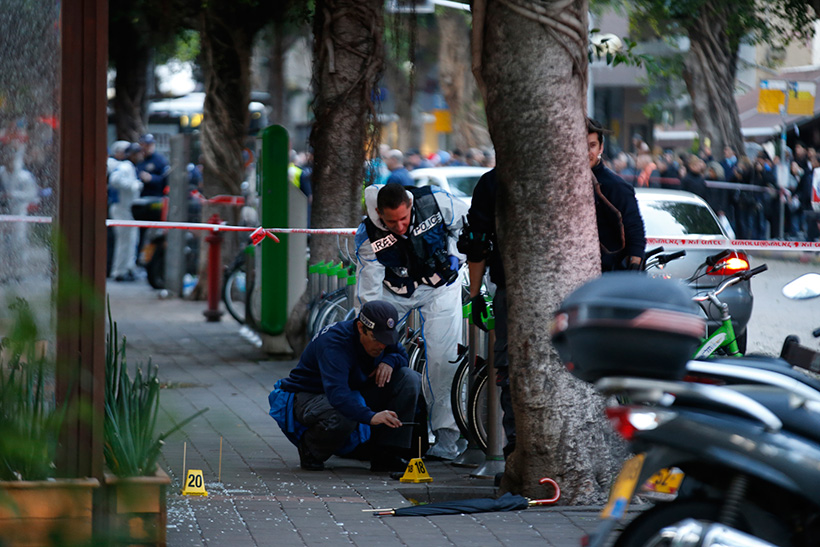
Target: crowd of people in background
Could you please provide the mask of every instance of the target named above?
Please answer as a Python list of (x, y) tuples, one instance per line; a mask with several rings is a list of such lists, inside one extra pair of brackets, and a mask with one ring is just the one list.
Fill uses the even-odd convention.
[(651, 150), (639, 135), (635, 135), (632, 142), (634, 153), (620, 152), (606, 160), (610, 168), (636, 187), (668, 188), (689, 191), (703, 198), (717, 214), (729, 236), (741, 239), (782, 239), (815, 241), (820, 238), (817, 219), (812, 204), (813, 179), (820, 181), (820, 160), (815, 149), (800, 142), (795, 143), (793, 150), (787, 149), (785, 156), (788, 170), (785, 188), (778, 184), (781, 157), (758, 147), (753, 158), (728, 146), (724, 147), (721, 161), (716, 159), (708, 145), (702, 145), (697, 153), (659, 149)]
[(411, 148), (404, 152), (398, 149), (392, 149), (386, 144), (381, 144), (377, 156), (365, 165), (365, 184), (385, 184), (389, 182), (396, 182), (405, 186), (413, 186), (414, 184), (409, 172), (418, 169), (437, 167), (473, 166), (490, 168), (495, 167), (495, 153), (490, 149), (470, 148), (466, 151), (456, 148), (451, 151), (441, 150), (425, 156), (417, 148)]
[[(819, 217), (814, 208), (820, 209), (820, 203), (811, 204), (813, 182), (820, 190), (820, 160), (816, 149), (798, 141), (791, 149), (786, 149), (787, 181), (785, 187), (780, 187), (778, 173), (781, 162), (780, 156), (755, 144), (750, 144), (746, 150), (737, 151), (727, 145), (718, 159), (708, 144), (701, 146), (698, 152), (658, 148), (652, 149), (640, 135), (634, 135), (631, 144), (632, 152), (620, 151), (610, 157), (604, 156), (605, 165), (636, 187), (664, 188), (688, 191), (701, 197), (714, 209), (728, 236), (740, 239), (783, 239), (807, 241), (820, 241)], [(400, 150), (382, 143), (375, 158), (367, 162), (365, 169), (365, 185), (396, 182), (405, 186), (414, 186), (411, 171), (430, 167), (478, 166), (491, 168), (495, 166), (495, 155), (491, 149), (441, 150), (424, 156), (418, 149)], [(294, 153), (291, 165), (312, 169), (312, 156)]]

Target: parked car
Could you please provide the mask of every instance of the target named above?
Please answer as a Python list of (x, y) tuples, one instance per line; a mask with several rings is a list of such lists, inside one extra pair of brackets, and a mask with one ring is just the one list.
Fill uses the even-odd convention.
[[(694, 237), (706, 239), (730, 239), (724, 231), (714, 212), (703, 199), (686, 191), (638, 188), (636, 194), (640, 211), (643, 218), (647, 237), (664, 238), (683, 238)], [(717, 247), (713, 249), (687, 249), (684, 257), (670, 262), (661, 269), (647, 270), (648, 275), (683, 279), (687, 281), (694, 293), (702, 293), (714, 288), (731, 274), (750, 269), (749, 257), (743, 252), (736, 250), (722, 262), (723, 266), (712, 273), (692, 278), (699, 266), (704, 263), (706, 257), (720, 252), (724, 247)], [(735, 331), (738, 335), (737, 341), (741, 352), (745, 352), (747, 337), (747, 324), (752, 313), (753, 299), (749, 281), (743, 281), (725, 290), (720, 296), (721, 301), (728, 304)], [(707, 317), (710, 328), (719, 324), (720, 311), (713, 305), (709, 306)], [(663, 245), (665, 252), (677, 250), (681, 247), (671, 245)], [(647, 250), (656, 247), (648, 244)]]
[(420, 187), (427, 186), (436, 186), (470, 205), (473, 191), (480, 177), (491, 169), (486, 167), (463, 166), (424, 168), (411, 171), (410, 174), (414, 181), (416, 186)]

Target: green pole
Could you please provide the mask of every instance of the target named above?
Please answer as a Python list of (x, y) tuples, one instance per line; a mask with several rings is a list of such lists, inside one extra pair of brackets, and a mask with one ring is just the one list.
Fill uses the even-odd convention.
[[(257, 178), (261, 207), (260, 218), (263, 228), (288, 227), (288, 188), (289, 136), (286, 129), (275, 124), (262, 130), (262, 149)], [(261, 244), (260, 272), (257, 278), (260, 288), (261, 308), (260, 315), (261, 331), (273, 335), (282, 334), (287, 318), (288, 292), (288, 234), (277, 234), (280, 240), (279, 244), (266, 237)]]

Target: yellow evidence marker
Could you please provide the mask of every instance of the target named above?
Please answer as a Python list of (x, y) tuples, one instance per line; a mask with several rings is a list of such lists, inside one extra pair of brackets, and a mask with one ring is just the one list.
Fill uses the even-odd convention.
[(426, 468), (421, 458), (414, 458), (409, 461), (405, 474), (400, 478), (400, 482), (405, 483), (420, 483), (433, 482), (433, 480), (428, 473)]
[(208, 496), (208, 494), (204, 487), (203, 470), (188, 469), (185, 480), (184, 487), (181, 493), (183, 495), (193, 495)]

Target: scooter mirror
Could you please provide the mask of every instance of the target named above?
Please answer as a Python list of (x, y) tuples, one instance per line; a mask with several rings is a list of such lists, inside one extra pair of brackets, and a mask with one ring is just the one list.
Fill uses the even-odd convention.
[(814, 273), (809, 273), (803, 275), (788, 283), (783, 287), (782, 292), (787, 298), (799, 300), (802, 299), (810, 299), (820, 296), (820, 274)]

